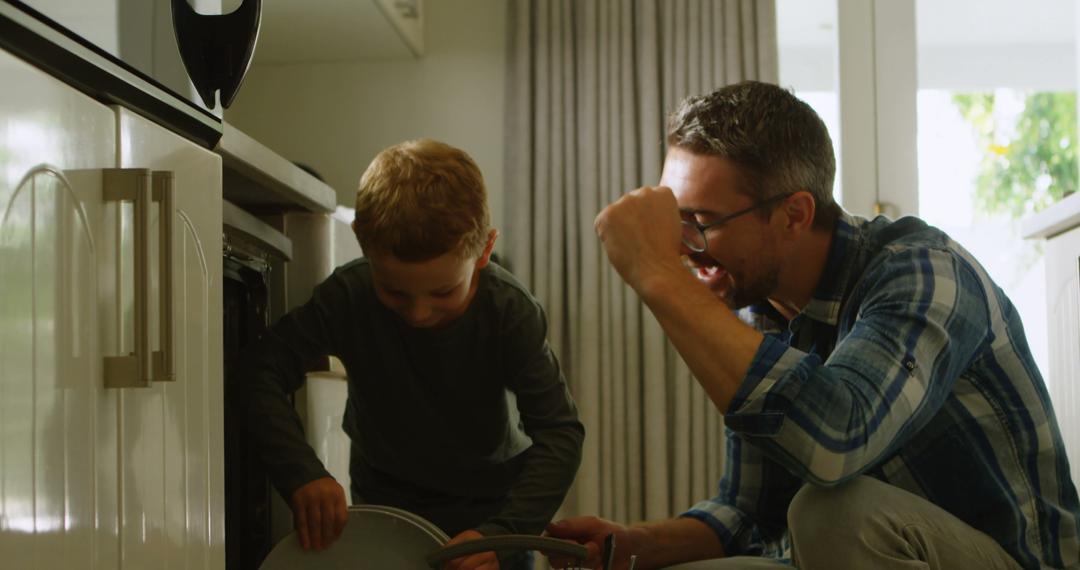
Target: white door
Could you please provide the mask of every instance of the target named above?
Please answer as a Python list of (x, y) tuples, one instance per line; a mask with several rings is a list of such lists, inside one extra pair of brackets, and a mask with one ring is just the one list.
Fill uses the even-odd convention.
[(0, 50), (0, 172), (0, 558), (4, 568), (116, 568), (119, 564), (117, 473), (117, 392), (103, 389), (101, 352), (97, 343), (101, 325), (116, 316), (99, 309), (100, 235), (102, 220), (102, 168), (116, 166), (115, 112), (7, 53)]
[[(173, 224), (174, 256), (172, 278), (176, 373), (174, 381), (154, 381), (149, 388), (122, 390), (120, 408), (122, 470), (122, 546), (125, 565), (135, 568), (224, 568), (223, 381), (221, 271), (221, 166), (220, 157), (125, 109), (116, 108), (119, 139), (119, 167), (171, 172), (176, 206)], [(157, 271), (151, 271), (151, 332), (159, 331), (161, 289)], [(159, 252), (159, 219), (151, 223), (152, 252)], [(160, 338), (152, 334), (155, 349), (160, 348)], [(125, 294), (125, 304), (132, 302), (129, 294)]]

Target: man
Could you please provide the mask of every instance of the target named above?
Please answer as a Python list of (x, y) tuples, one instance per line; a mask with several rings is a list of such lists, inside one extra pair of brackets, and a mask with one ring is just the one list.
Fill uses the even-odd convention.
[(792, 564), (802, 569), (981, 568), (1069, 568), (1080, 566), (1080, 508), (1053, 410), (1014, 307), (974, 258), (945, 234), (915, 218), (866, 220), (844, 213), (831, 198), (835, 161), (829, 136), (819, 117), (803, 102), (776, 86), (749, 81), (684, 101), (670, 119), (667, 154), (660, 186), (636, 189), (602, 211), (595, 224), (611, 264), (648, 305), (725, 420), (728, 453), (718, 494), (673, 520), (623, 526), (587, 516), (550, 524), (548, 534), (585, 542), (592, 554), (606, 535), (616, 533), (617, 568), (626, 568), (631, 554), (639, 570), (710, 558), (701, 568), (774, 568)]

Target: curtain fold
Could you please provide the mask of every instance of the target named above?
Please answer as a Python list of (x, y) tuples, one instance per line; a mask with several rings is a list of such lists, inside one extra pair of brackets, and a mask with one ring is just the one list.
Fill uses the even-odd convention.
[(774, 0), (510, 0), (508, 30), (504, 253), (509, 266), (545, 306), (549, 320), (549, 342), (560, 359), (586, 428), (582, 467), (560, 515), (595, 514), (623, 522), (669, 517), (714, 493), (724, 457), (721, 417), (662, 333), (654, 318), (606, 261), (592, 223), (599, 211), (626, 191), (658, 182), (662, 165), (666, 115), (687, 95), (703, 93), (743, 79), (778, 80)]

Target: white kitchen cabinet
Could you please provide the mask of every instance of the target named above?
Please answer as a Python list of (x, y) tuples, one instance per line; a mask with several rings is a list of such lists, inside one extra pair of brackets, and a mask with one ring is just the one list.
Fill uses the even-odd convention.
[(1074, 483), (1080, 488), (1080, 193), (1076, 193), (1025, 221), (1023, 227), (1024, 238), (1045, 238), (1049, 358), (1049, 368), (1046, 381), (1071, 465), (1071, 473)]
[(117, 393), (103, 390), (99, 324), (104, 317), (99, 304), (97, 242), (102, 231), (101, 176), (64, 176), (64, 172), (99, 169), (116, 164), (115, 112), (0, 51), (0, 73), (6, 86), (0, 92), (0, 435), (0, 551), (4, 568), (116, 567), (119, 561), (117, 471)]
[[(124, 520), (138, 521), (146, 517), (159, 522), (151, 535), (140, 524), (125, 525), (122, 531), (125, 558), (133, 561), (136, 568), (152, 568), (167, 560), (170, 568), (213, 568), (224, 553), (224, 498), (221, 298), (221, 159), (217, 154), (200, 147), (127, 110), (117, 108), (120, 168), (142, 168), (173, 173), (175, 201), (173, 279), (176, 381), (154, 382), (150, 388), (124, 389), (121, 394), (121, 452), (125, 457), (122, 490)], [(160, 323), (151, 318), (151, 333), (157, 333)], [(156, 223), (148, 234), (159, 236)], [(162, 314), (161, 310), (151, 310), (153, 318)], [(159, 292), (159, 284), (153, 281), (151, 289)], [(159, 272), (151, 272), (152, 282)]]
[[(11, 55), (0, 50), (0, 174), (0, 555), (0, 566), (7, 568), (220, 568), (224, 566), (222, 411), (221, 269), (221, 164), (219, 156), (123, 109), (104, 106)], [(160, 367), (150, 366), (156, 379), (138, 387), (109, 387), (107, 358), (129, 355), (144, 331), (136, 325), (135, 206), (106, 200), (105, 169), (118, 168), (173, 173), (172, 240), (163, 240), (155, 201), (145, 233), (147, 348), (162, 354), (172, 349), (176, 375), (166, 382)], [(171, 272), (160, 272), (162, 242), (173, 242)], [(171, 274), (172, 303), (163, 303), (162, 273)], [(161, 329), (166, 306), (172, 306), (171, 343)], [(154, 180), (163, 184), (171, 177), (158, 174)]]
[(1080, 224), (1072, 229), (1049, 239), (1046, 244), (1047, 304), (1049, 319), (1050, 364), (1048, 384), (1071, 464), (1073, 479), (1080, 487)]

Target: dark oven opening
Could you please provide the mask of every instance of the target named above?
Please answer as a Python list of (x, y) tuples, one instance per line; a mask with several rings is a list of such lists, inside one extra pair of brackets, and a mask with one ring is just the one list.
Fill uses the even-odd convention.
[(226, 397), (224, 413), (225, 497), (225, 529), (226, 567), (230, 569), (256, 569), (273, 546), (273, 503), (275, 496), (264, 469), (247, 437), (232, 412), (228, 396), (231, 386), (239, 380), (238, 358), (242, 349), (269, 327), (268, 264), (257, 257), (227, 250), (224, 258), (223, 287), (224, 386)]

